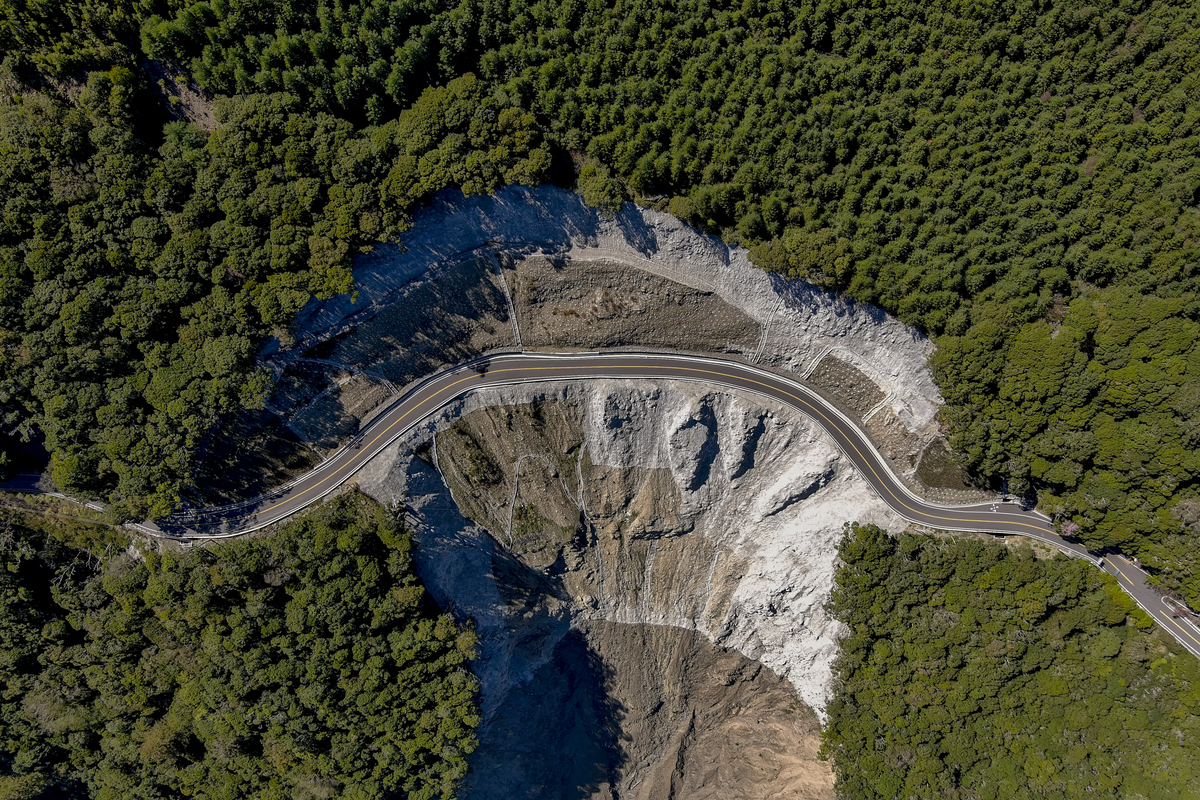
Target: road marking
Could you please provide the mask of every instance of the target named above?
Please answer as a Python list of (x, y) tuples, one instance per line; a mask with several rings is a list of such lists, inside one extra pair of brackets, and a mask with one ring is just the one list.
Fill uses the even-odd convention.
[[(717, 385), (761, 393), (771, 399), (779, 400), (813, 419), (824, 420), (826, 430), (845, 454), (853, 458), (838, 440), (839, 435), (864, 464), (854, 466), (871, 483), (863, 467), (869, 470), (876, 483), (870, 484), (887, 503), (885, 493), (892, 498), (892, 509), (905, 518), (899, 508), (905, 509), (915, 516), (908, 521), (923, 525), (925, 520), (942, 520), (960, 525), (971, 524), (982, 526), (985, 532), (998, 533), (992, 529), (997, 517), (1017, 517), (1021, 515), (999, 511), (996, 504), (977, 504), (978, 507), (959, 507), (959, 513), (993, 513), (990, 520), (942, 516), (916, 509), (897, 496), (888, 482), (875, 468), (873, 461), (878, 459), (883, 466), (882, 456), (866, 445), (874, 457), (867, 457), (859, 447), (855, 437), (870, 442), (856, 424), (847, 419), (848, 428), (831, 419), (818, 407), (804, 397), (789, 391), (789, 384), (804, 392), (802, 388), (781, 376), (774, 376), (780, 383), (767, 383), (748, 376), (769, 374), (756, 367), (731, 363), (722, 371), (681, 366), (670, 362), (674, 360), (700, 360), (693, 357), (658, 354), (646, 354), (637, 356), (651, 362), (636, 365), (625, 363), (604, 366), (602, 370), (630, 370), (636, 374), (625, 376), (582, 376), (586, 377), (609, 377), (636, 380), (690, 380), (678, 374), (684, 372), (718, 377)], [(346, 462), (306, 489), (287, 499), (261, 510), (242, 516), (210, 523), (197, 523), (197, 527), (227, 524), (261, 517), (283, 506), (292, 504), (348, 471), (351, 476), (378, 454), (369, 452), (382, 437), (387, 435), (420, 409), (432, 404), (431, 410), (423, 414), (420, 419), (436, 412), (448, 402), (447, 398), (464, 392), (455, 392), (456, 387), (474, 379), (481, 380), (479, 388), (506, 385), (503, 381), (491, 385), (484, 381), (485, 376), (499, 373), (555, 371), (564, 376), (571, 370), (597, 370), (595, 364), (507, 367), (470, 373), (440, 389), (433, 388), (442, 378), (448, 378), (468, 364), (453, 368), (440, 375), (432, 376), (414, 389), (409, 401), (413, 406), (364, 445), (360, 442), (354, 448), (345, 448)], [(1076, 555), (1090, 556), (1085, 549), (1076, 549), (1060, 539), (1054, 530), (1051, 519), (1034, 508), (1025, 513), (1046, 519), (1045, 525), (1034, 525), (1018, 519), (1004, 519), (1003, 523), (1010, 526), (1027, 528), (1037, 533), (1027, 535), (1040, 539)], [(273, 520), (264, 522), (252, 530), (276, 523), (329, 493), (340, 484), (336, 484), (322, 494)], [(1193, 636), (1169, 615), (1163, 615), (1190, 640), (1200, 646), (1200, 640)], [(921, 504), (924, 500), (908, 492), (894, 475), (884, 467), (897, 486), (912, 497), (913, 501)], [(496, 359), (538, 359), (538, 354), (511, 354)], [(1137, 585), (1106, 557), (1097, 564), (1102, 565), (1105, 559), (1134, 589)], [(637, 374), (637, 370), (648, 371), (661, 371), (667, 374), (657, 375)], [(523, 376), (507, 383), (536, 380), (535, 376)], [(607, 356), (589, 353), (584, 355), (607, 361)], [(432, 391), (426, 399), (418, 399), (419, 393), (426, 390)], [(955, 508), (929, 504), (929, 508), (940, 508), (951, 512)], [(303, 478), (291, 483), (287, 491), (303, 482)], [(1162, 620), (1154, 612), (1147, 612), (1161, 624)], [(404, 434), (402, 429), (387, 445)], [(399, 405), (405, 398), (398, 398), (393, 403)], [(310, 475), (315, 478), (322, 465)], [(761, 387), (761, 392), (745, 384)], [(386, 411), (377, 420), (386, 419)], [(1180, 640), (1187, 650), (1192, 648)], [(365, 451), (370, 454), (359, 460)], [(553, 381), (561, 378), (547, 377)], [(790, 404), (785, 397), (795, 401)], [(238, 535), (233, 532), (223, 535)], [(1001, 534), (1014, 531), (1000, 531)]]
[[(1170, 615), (1163, 614), (1162, 618), (1168, 621), (1181, 631), (1187, 637), (1200, 646), (1200, 640), (1193, 636), (1184, 628)], [(1112, 566), (1116, 570), (1120, 577), (1125, 579), (1132, 587), (1137, 588), (1139, 584), (1136, 583), (1126, 575), (1116, 564), (1112, 559), (1106, 556), (1105, 558)], [(1148, 614), (1161, 622), (1157, 614), (1148, 611)], [(1120, 557), (1128, 563), (1128, 560)]]
[(1193, 619), (1188, 616), (1182, 617), (1183, 622), (1187, 627), (1192, 629), (1196, 634), (1200, 635), (1200, 626), (1197, 626)]
[[(895, 495), (871, 463), (871, 459), (864, 455), (846, 431), (805, 399), (781, 388), (743, 376), (738, 376), (732, 373), (685, 367), (678, 367), (682, 370), (742, 380), (780, 393), (801, 403), (822, 419), (833, 429), (843, 436), (895, 502), (916, 515), (940, 520), (963, 523), (990, 524), (989, 520), (963, 519), (952, 517), (944, 517), (914, 509)], [(1044, 528), (1017, 521), (1009, 521), (1009, 524), (1019, 525), (1044, 533), (1051, 533)]]
[(1160, 598), (1163, 605), (1172, 612), (1177, 612), (1184, 613), (1183, 622), (1198, 634), (1200, 634), (1200, 629), (1192, 619), (1190, 615), (1190, 610), (1180, 609), (1178, 606), (1168, 602), (1168, 598), (1164, 596)]
[[(863, 454), (850, 433), (807, 400), (779, 386), (763, 382), (734, 371), (722, 371), (670, 365), (650, 368), (683, 371), (714, 376), (754, 384), (776, 394), (788, 397), (810, 410), (810, 416), (815, 414), (828, 425), (830, 430), (841, 435), (864, 463), (880, 485), (874, 488), (882, 495), (881, 487), (900, 506), (919, 517), (963, 524), (991, 525), (993, 521), (940, 516), (913, 508), (898, 497), (871, 463), (872, 459)], [(595, 369), (594, 365), (555, 365), (500, 368), (482, 373), (474, 373), (455, 381), (424, 400), (420, 401), (367, 443), (367, 450), (422, 406), (447, 394), (462, 383), (491, 374), (507, 372), (551, 371)], [(319, 482), (290, 498), (260, 511), (209, 525), (236, 522), (261, 516), (290, 503), (317, 489), (349, 468), (364, 449), (360, 447), (348, 459), (345, 465), (333, 471)], [(1056, 535), (1053, 530), (1016, 520), (1006, 520), (1007, 524), (1028, 528), (1042, 534)], [(646, 365), (618, 364), (608, 369), (645, 369)], [(669, 375), (641, 379), (671, 379)], [(434, 409), (442, 407), (440, 402)]]

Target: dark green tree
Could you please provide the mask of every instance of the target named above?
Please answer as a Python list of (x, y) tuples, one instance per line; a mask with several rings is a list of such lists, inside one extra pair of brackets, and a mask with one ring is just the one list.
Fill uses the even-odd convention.
[(410, 535), (393, 515), (360, 494), (347, 494), (328, 502), (267, 538), (161, 554), (83, 524), (49, 525), (35, 516), (0, 516), (0, 646), (0, 789), (12, 797), (355, 797), (452, 798), (475, 741), (477, 683), (467, 666), (475, 651), (474, 634), (435, 609), (412, 570)]

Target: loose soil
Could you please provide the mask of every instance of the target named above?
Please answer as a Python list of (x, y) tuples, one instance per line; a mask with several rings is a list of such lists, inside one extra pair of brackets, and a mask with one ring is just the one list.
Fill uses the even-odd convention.
[(380, 380), (359, 374), (352, 377), (344, 383), (325, 393), (294, 416), (291, 421), (291, 427), (304, 441), (328, 454), (339, 448), (344, 441), (358, 432), (362, 418), (392, 394)]
[(866, 374), (851, 364), (832, 355), (825, 355), (807, 380), (825, 390), (843, 405), (856, 413), (853, 415), (860, 418), (884, 400), (885, 394)]
[[(577, 465), (582, 439), (578, 411), (564, 403), (541, 402), (496, 408), (470, 414), (437, 436), (438, 464), (464, 515), (487, 528), (501, 541), (511, 544), (519, 539), (522, 557), (532, 566), (544, 568), (556, 560), (573, 537), (579, 522)], [(517, 513), (522, 506), (531, 506), (537, 513)]]
[(895, 473), (911, 475), (916, 464), (923, 445), (922, 436), (911, 431), (890, 407), (884, 407), (869, 420), (860, 424), (880, 452), (888, 461)]
[(618, 727), (624, 762), (618, 771), (619, 797), (640, 800), (803, 800), (834, 797), (831, 767), (817, 758), (821, 733), (815, 714), (796, 698), (793, 688), (775, 673), (740, 654), (712, 644), (692, 631), (656, 626), (590, 622), (580, 626), (604, 668), (606, 697), (618, 711)]
[[(792, 683), (754, 659), (713, 643), (708, 636), (685, 625), (604, 620), (583, 611), (540, 668), (506, 695), (495, 716), (489, 718), (464, 796), (477, 800), (520, 798), (587, 798), (591, 800), (683, 798), (832, 798), (831, 768), (817, 758), (820, 726)], [(436, 462), (459, 510), (491, 531), (500, 546), (487, 571), (495, 578), (499, 604), (521, 619), (536, 619), (543, 605), (571, 600), (580, 611), (616, 602), (652, 617), (670, 607), (710, 631), (726, 624), (740, 578), (755, 568), (708, 536), (682, 507), (681, 489), (667, 467), (613, 466), (594, 463), (581, 426), (589, 424), (578, 401), (549, 397), (529, 402), (490, 406), (469, 412), (435, 435)], [(546, 651), (533, 633), (516, 637), (518, 647)], [(640, 422), (617, 411), (610, 424), (636, 427)], [(753, 468), (740, 476), (743, 491), (755, 491)]]
[(834, 779), (830, 765), (819, 760), (820, 729), (815, 714), (800, 702), (791, 686), (772, 671), (738, 653), (713, 644), (692, 631), (662, 626), (585, 621), (558, 642), (549, 660), (516, 692), (512, 692), (489, 726), (489, 747), (476, 753), (464, 795), (475, 800), (832, 800)]
[(310, 349), (305, 356), (324, 359), (375, 372), (401, 387), (451, 364), (460, 363), (495, 348), (515, 348), (516, 344), (507, 302), (497, 269), (490, 256), (482, 256), (438, 273), (409, 287), (392, 301), (376, 310), (366, 310), (354, 327)]
[(752, 353), (758, 345), (760, 325), (714, 293), (692, 288), (634, 267), (609, 260), (588, 260), (535, 256), (516, 260), (505, 260), (524, 345), (528, 349), (666, 348), (690, 352)]

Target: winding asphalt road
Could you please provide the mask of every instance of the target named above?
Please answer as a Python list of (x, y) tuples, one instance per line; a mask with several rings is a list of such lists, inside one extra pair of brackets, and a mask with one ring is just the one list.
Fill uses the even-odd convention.
[(633, 353), (535, 354), (524, 353), (491, 356), (438, 373), (406, 393), (380, 414), (347, 446), (310, 473), (268, 495), (246, 503), (200, 510), (160, 520), (156, 528), (148, 523), (135, 526), (147, 532), (190, 539), (220, 538), (240, 535), (272, 525), (314, 503), (343, 484), (382, 450), (457, 397), (490, 386), (600, 378), (684, 380), (756, 393), (795, 409), (816, 422), (897, 515), (917, 524), (948, 530), (1025, 536), (1045, 542), (1073, 556), (1085, 558), (1113, 575), (1134, 600), (1192, 653), (1200, 658), (1200, 630), (1177, 614), (1149, 584), (1142, 569), (1118, 556), (1102, 557), (1060, 537), (1049, 519), (1039, 512), (1007, 501), (959, 506), (937, 505), (918, 498), (897, 478), (857, 424), (810, 389), (797, 382), (754, 366), (708, 357)]

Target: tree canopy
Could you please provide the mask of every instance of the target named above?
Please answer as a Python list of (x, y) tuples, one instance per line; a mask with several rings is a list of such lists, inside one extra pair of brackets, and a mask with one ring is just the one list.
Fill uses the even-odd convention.
[[(411, 206), (444, 185), (486, 192), (506, 182), (537, 183), (572, 154), (585, 200), (610, 211), (626, 196), (652, 202), (751, 250), (757, 264), (878, 304), (936, 338), (935, 372), (948, 402), (944, 420), (964, 464), (1018, 492), (1037, 492), (1070, 534), (1140, 555), (1161, 584), (1200, 599), (1199, 393), (1200, 167), (1200, 23), (1189, 0), (920, 2), (853, 4), (788, 0), (613, 0), (609, 3), (460, 0), (456, 3), (318, 0), (74, 0), (59, 4), (4, 1), (0, 10), (6, 93), (0, 151), (6, 208), (0, 239), (0, 348), (6, 380), (0, 390), (6, 433), (29, 421), (44, 429), (63, 485), (108, 493), (141, 511), (162, 512), (188, 481), (195, 440), (227, 407), (262, 397), (249, 360), (254, 344), (309, 297), (345, 291), (352, 253), (401, 229)], [(215, 134), (157, 126), (129, 111), (149, 103), (148, 60), (175, 62), (200, 86), (226, 99)], [(162, 314), (173, 322), (163, 330), (113, 337), (119, 326), (152, 326)], [(147, 262), (181, 265), (148, 290)], [(200, 300), (226, 326), (204, 327), (190, 311)], [(50, 274), (67, 258), (70, 281)]]
[(412, 571), (410, 534), (392, 514), (361, 494), (347, 494), (331, 500), (269, 537), (159, 554), (105, 529), (0, 511), (0, 771), (0, 797), (90, 797), (104, 800), (190, 796), (200, 798), (451, 798), (475, 743), (477, 682), (466, 665), (475, 652), (474, 634), (437, 611)]
[(1151, 620), (1106, 576), (1080, 560), (1037, 560), (1027, 546), (1014, 552), (998, 544), (908, 535), (893, 538), (872, 525), (849, 525), (838, 550), (841, 560), (830, 610), (849, 627), (834, 668), (838, 688), (824, 733), (823, 753), (834, 761), (839, 798), (1047, 798), (1108, 797), (1185, 798), (1200, 792), (1200, 663), (1162, 632), (1153, 631)]
[[(353, 256), (404, 231), (413, 207), (444, 186), (478, 193), (563, 175), (554, 164), (575, 163), (584, 200), (610, 214), (631, 196), (749, 248), (758, 265), (875, 303), (935, 337), (934, 373), (947, 402), (942, 418), (962, 463), (1018, 492), (1035, 493), (1069, 536), (1139, 555), (1159, 584), (1200, 601), (1200, 19), (1191, 0), (1030, 0), (834, 2), (823, 0), (456, 0), (63, 0), (0, 0), (0, 476), (18, 468), (17, 439), (43, 436), (55, 480), (64, 490), (109, 498), (118, 517), (168, 514), (192, 479), (196, 451), (213, 426), (236, 409), (261, 407), (272, 383), (254, 355), (311, 298), (350, 292)], [(159, 555), (17, 519), (1, 535), (0, 795), (196, 796), (448, 796), (474, 742), (470, 636), (428, 607), (410, 570), (407, 534), (384, 512), (355, 496), (334, 501), (274, 539)], [(1195, 796), (1197, 665), (1156, 634), (1109, 580), (1075, 561), (1044, 561), (977, 543), (900, 537), (859, 526), (847, 534), (832, 611), (848, 625), (826, 740), (845, 797)], [(163, 64), (216, 97), (214, 131), (168, 119)]]
[(209, 135), (178, 122), (167, 124), (156, 150), (137, 138), (124, 83), (136, 80), (122, 67), (93, 75), (77, 107), (36, 94), (0, 105), (0, 335), (0, 404), (10, 425), (32, 414), (51, 452), (54, 482), (68, 491), (109, 495), (128, 516), (161, 516), (172, 509), (189, 477), (195, 451), (218, 417), (240, 407), (261, 407), (270, 386), (270, 375), (255, 371), (253, 356), (266, 334), (287, 324), (310, 298), (350, 292), (352, 255), (407, 228), (409, 212), (420, 199), (450, 184), (471, 192), (492, 191), (504, 182), (533, 182), (550, 163), (530, 114), (490, 98), (472, 75), (426, 91), (396, 119), (363, 131), (325, 112), (311, 113), (293, 94), (241, 95), (218, 102), (219, 129)]

